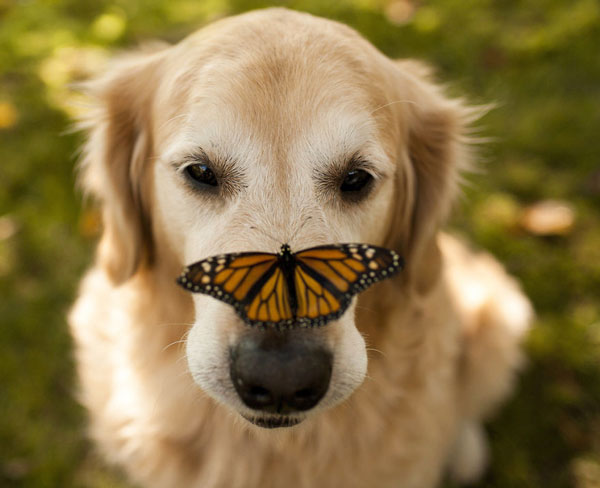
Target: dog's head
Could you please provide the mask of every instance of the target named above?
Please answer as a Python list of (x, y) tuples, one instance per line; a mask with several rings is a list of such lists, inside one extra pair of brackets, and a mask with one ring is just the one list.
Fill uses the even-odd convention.
[[(282, 243), (289, 243), (294, 250), (338, 242), (365, 242), (394, 248), (407, 260), (407, 269), (386, 287), (397, 294), (426, 293), (440, 271), (433, 234), (450, 206), (459, 161), (463, 158), (462, 132), (472, 113), (456, 101), (445, 98), (420, 64), (390, 61), (351, 29), (333, 22), (279, 9), (252, 13), (215, 23), (176, 45), (124, 58), (90, 87), (100, 102), (99, 111), (89, 119), (90, 137), (85, 165), (85, 183), (102, 201), (105, 230), (99, 249), (99, 262), (116, 283), (125, 281), (141, 269), (161, 268), (175, 291), (175, 279), (182, 266), (219, 253), (254, 251), (276, 252)], [(367, 367), (366, 346), (360, 331), (377, 324), (355, 323), (355, 303), (339, 319), (323, 327), (282, 332), (258, 330), (243, 323), (232, 307), (205, 295), (193, 295), (195, 320), (187, 338), (187, 359), (192, 376), (204, 391), (260, 426), (292, 426), (310, 414), (340, 403), (362, 383)], [(377, 299), (370, 301), (373, 321), (377, 315)]]

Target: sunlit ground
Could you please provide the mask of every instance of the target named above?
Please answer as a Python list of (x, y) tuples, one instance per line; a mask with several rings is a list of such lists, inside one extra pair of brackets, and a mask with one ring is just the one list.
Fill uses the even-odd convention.
[[(337, 19), (354, 26), (389, 56), (424, 58), (439, 68), (438, 73), (453, 95), (465, 94), (475, 104), (496, 103), (498, 107), (481, 120), (479, 136), (494, 138), (480, 149), (481, 171), (470, 176), (450, 227), (477, 245), (492, 251), (520, 281), (536, 307), (537, 323), (528, 343), (529, 368), (522, 377), (518, 394), (489, 426), (493, 455), (491, 470), (479, 487), (600, 487), (600, 61), (600, 4), (595, 0), (504, 0), (454, 0), (419, 2), (408, 0), (343, 0), (327, 3), (315, 0), (286, 2), (286, 6)], [(101, 1), (80, 0), (26, 1), (0, 0), (0, 405), (0, 485), (9, 487), (126, 486), (115, 473), (102, 466), (84, 438), (85, 415), (74, 399), (73, 364), (65, 317), (79, 278), (90, 261), (100, 222), (90, 206), (81, 207), (81, 196), (74, 191), (76, 154), (82, 138), (71, 131), (71, 117), (85, 109), (85, 101), (72, 86), (100, 69), (114, 51), (154, 37), (173, 42), (212, 19), (264, 5), (258, 2), (238, 0)]]

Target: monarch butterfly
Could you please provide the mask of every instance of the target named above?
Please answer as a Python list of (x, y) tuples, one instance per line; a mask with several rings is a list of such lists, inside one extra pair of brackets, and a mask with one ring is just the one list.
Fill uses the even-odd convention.
[(207, 294), (234, 307), (238, 315), (248, 324), (264, 327), (284, 328), (294, 326), (321, 326), (341, 316), (350, 304), (353, 296), (380, 280), (389, 278), (403, 267), (403, 260), (395, 251), (365, 244), (348, 244), (326, 245), (305, 249), (293, 254), (288, 244), (283, 244), (278, 254), (255, 252), (222, 254), (199, 261), (184, 269), (177, 282), (188, 291)]

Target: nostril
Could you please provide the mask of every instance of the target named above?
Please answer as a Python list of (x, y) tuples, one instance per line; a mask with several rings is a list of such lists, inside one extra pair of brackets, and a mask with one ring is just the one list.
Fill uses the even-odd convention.
[(238, 394), (242, 400), (248, 407), (261, 410), (268, 410), (276, 404), (278, 400), (269, 389), (256, 383), (255, 379), (244, 375), (244, 371), (238, 371), (237, 368), (232, 367), (230, 371), (235, 388)]
[(255, 402), (253, 403), (259, 404), (266, 405), (272, 402), (272, 396), (270, 391), (265, 388), (258, 386), (251, 386), (248, 390), (248, 396)]
[(312, 374), (305, 378), (305, 386), (295, 391), (287, 397), (285, 403), (292, 409), (298, 411), (303, 411), (308, 410), (316, 405), (325, 394), (328, 388), (331, 374), (331, 367), (324, 366), (316, 370), (312, 370)]
[(314, 390), (307, 388), (295, 392), (294, 397), (295, 399), (299, 399), (300, 400), (312, 397), (314, 394)]
[(316, 405), (323, 395), (318, 391), (312, 388), (305, 388), (296, 392), (288, 398), (286, 403), (292, 408), (299, 411), (304, 411), (309, 409)]

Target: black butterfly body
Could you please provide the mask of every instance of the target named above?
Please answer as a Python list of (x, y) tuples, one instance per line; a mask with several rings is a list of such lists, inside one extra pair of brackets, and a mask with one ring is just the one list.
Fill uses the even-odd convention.
[(278, 254), (257, 252), (234, 253), (218, 255), (195, 263), (185, 269), (177, 282), (189, 291), (207, 294), (233, 306), (240, 317), (248, 324), (264, 327), (284, 328), (295, 326), (320, 326), (341, 316), (349, 306), (354, 296), (378, 281), (392, 276), (403, 267), (403, 260), (395, 251), (365, 244), (338, 244), (321, 246), (305, 249), (293, 254), (288, 244), (283, 244)]

